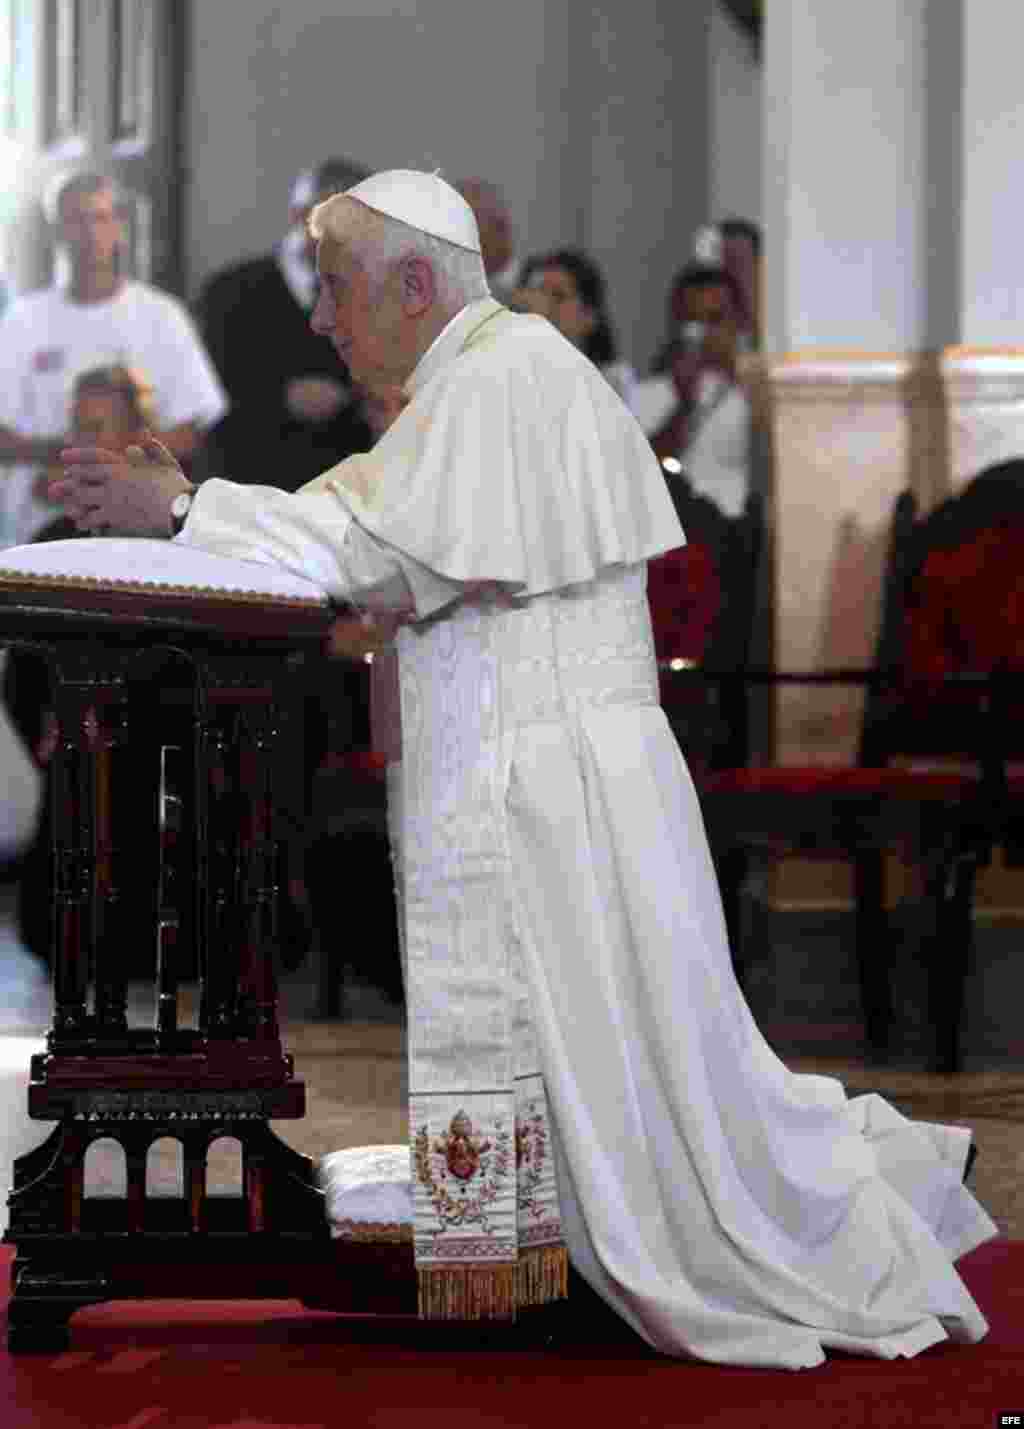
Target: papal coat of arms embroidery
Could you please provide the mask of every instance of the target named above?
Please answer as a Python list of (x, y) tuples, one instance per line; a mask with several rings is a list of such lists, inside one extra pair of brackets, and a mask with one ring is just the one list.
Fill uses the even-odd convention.
[(447, 1129), (431, 1143), (429, 1131), (425, 1124), (418, 1129), (414, 1143), (414, 1155), (417, 1178), (427, 1191), (440, 1223), (440, 1229), (477, 1224), (485, 1233), (491, 1230), (486, 1209), (498, 1196), (511, 1164), (511, 1137), (501, 1121), (496, 1121), (492, 1140), (478, 1135), (466, 1111), (460, 1110), (453, 1116)]

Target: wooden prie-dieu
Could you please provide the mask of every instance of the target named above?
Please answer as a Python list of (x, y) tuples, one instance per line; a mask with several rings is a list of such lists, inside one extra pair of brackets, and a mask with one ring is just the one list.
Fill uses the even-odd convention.
[[(279, 1035), (275, 965), (279, 891), (286, 847), (304, 821), (299, 663), (318, 658), (332, 611), (316, 587), (293, 581), (301, 593), (220, 588), (220, 566), (245, 570), (246, 562), (218, 562), (213, 586), (197, 587), (196, 556), (182, 559), (185, 584), (174, 584), (177, 557), (170, 543), (92, 540), (5, 552), (21, 567), (0, 572), (0, 644), (46, 662), (51, 694), (48, 818), (51, 843), (53, 1010), (45, 1051), (31, 1058), (29, 1116), (57, 1123), (45, 1142), (15, 1161), (6, 1241), (16, 1247), (8, 1330), (11, 1350), (56, 1349), (68, 1344), (70, 1315), (85, 1304), (129, 1297), (292, 1297), (344, 1307), (314, 1164), (275, 1136), (269, 1121), (303, 1117), (306, 1093)], [(107, 1137), (124, 1149), (125, 1195), (85, 1195), (85, 1163), (89, 1146)], [(147, 1195), (147, 1158), (154, 1143), (167, 1136), (181, 1145), (182, 1194)], [(235, 1138), (241, 1149), (241, 1193), (207, 1194), (207, 1150), (220, 1137)], [(146, 1027), (129, 1026), (129, 1000), (145, 974), (155, 978), (155, 1015)], [(143, 579), (113, 580), (81, 571), (116, 569), (125, 550)], [(181, 983), (198, 986), (198, 1013), (183, 1027)], [(162, 584), (150, 584), (144, 557), (156, 551)]]

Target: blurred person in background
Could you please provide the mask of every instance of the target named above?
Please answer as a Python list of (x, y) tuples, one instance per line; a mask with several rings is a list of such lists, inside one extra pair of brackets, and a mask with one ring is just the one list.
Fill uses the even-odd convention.
[(741, 292), (741, 306), (738, 319), (740, 333), (744, 336), (746, 346), (751, 350), (759, 349), (761, 344), (762, 246), (761, 230), (758, 225), (747, 219), (732, 217), (722, 221), (718, 226), (722, 237), (721, 265), (731, 273)]
[(500, 191), (494, 184), (480, 178), (470, 178), (458, 182), (455, 187), (472, 209), (479, 232), (484, 268), (491, 294), (500, 302), (507, 303), (520, 281), (520, 261), (515, 252), (515, 235), (508, 207)]
[[(69, 433), (69, 440), (79, 443), (95, 443), (111, 450), (122, 451), (137, 443), (156, 426), (156, 405), (153, 390), (140, 371), (119, 364), (89, 369), (80, 374), (74, 382)], [(54, 506), (55, 518), (36, 534), (35, 541), (69, 539), (80, 534), (76, 526)], [(61, 473), (62, 468), (52, 463), (41, 478), (47, 487), (51, 477)]]
[(616, 340), (608, 311), (605, 280), (595, 262), (577, 249), (562, 249), (528, 258), (523, 267), (520, 286), (511, 296), (510, 305), (517, 310), (537, 313), (548, 318), (564, 336), (598, 367), (602, 374), (630, 409), (634, 411), (638, 380), (634, 369), (627, 363), (619, 360)]
[(68, 258), (69, 279), (13, 300), (0, 323), (0, 546), (27, 543), (57, 515), (46, 498), (45, 469), (67, 440), (74, 381), (84, 369), (124, 363), (146, 372), (155, 393), (154, 429), (161, 441), (187, 468), (208, 428), (228, 409), (225, 394), (185, 307), (173, 297), (124, 273), (127, 232), (120, 194), (112, 177), (87, 171), (62, 180), (50, 204), (58, 242)]
[(330, 465), (370, 446), (372, 439), (347, 367), (326, 339), (311, 329), (310, 318), (317, 296), (315, 247), (305, 224), (315, 204), (365, 177), (366, 170), (344, 158), (331, 158), (297, 176), (290, 195), (287, 233), (272, 253), (244, 259), (212, 276), (204, 287), (196, 306), (203, 335), (231, 402), (231, 409), (210, 435), (205, 454), (205, 475), (246, 474), (246, 479), (259, 483), (267, 472), (276, 485), (293, 492)]
[(743, 297), (736, 280), (727, 269), (694, 261), (681, 270), (672, 285), (669, 301), (670, 336), (655, 363), (655, 369), (671, 377), (675, 399), (675, 409), (651, 440), (672, 488), (674, 478), (685, 475), (694, 491), (713, 500), (726, 515), (737, 516), (743, 510), (750, 487), (752, 406), (736, 371)]
[(730, 217), (715, 224), (705, 225), (696, 232), (693, 247), (693, 260), (704, 266), (721, 268), (730, 274), (735, 284), (736, 320), (739, 350), (752, 352), (761, 346), (761, 312), (762, 240), (759, 226), (746, 218)]

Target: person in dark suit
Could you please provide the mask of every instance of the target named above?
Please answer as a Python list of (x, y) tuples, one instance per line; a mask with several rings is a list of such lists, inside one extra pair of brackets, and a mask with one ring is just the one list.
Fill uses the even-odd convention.
[(238, 483), (272, 484), (292, 492), (342, 458), (370, 447), (373, 439), (347, 369), (328, 340), (311, 330), (310, 317), (316, 298), (314, 247), (306, 230), (306, 220), (314, 204), (365, 177), (365, 170), (344, 159), (330, 159), (299, 176), (292, 188), (289, 231), (273, 253), (249, 258), (214, 275), (203, 288), (197, 306), (201, 331), (231, 401), (231, 410), (207, 437), (203, 475), (222, 475)]

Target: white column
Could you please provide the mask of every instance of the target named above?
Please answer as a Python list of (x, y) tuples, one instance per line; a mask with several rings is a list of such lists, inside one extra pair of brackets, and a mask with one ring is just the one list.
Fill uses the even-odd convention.
[(1024, 96), (1020, 68), (1024, 31), (1024, 7), (1001, 0), (972, 0), (963, 7), (963, 78), (962, 129), (963, 193), (961, 253), (962, 322), (960, 340), (968, 345), (1024, 347), (1024, 257), (1021, 228), (1021, 178), (1024, 149)]
[(843, 0), (774, 0), (766, 8), (763, 197), (766, 249), (766, 347), (773, 352), (825, 347), (889, 352), (922, 346), (926, 332), (924, 211), (927, 175), (925, 133), (926, 23), (929, 0), (865, 0), (854, 6)]

